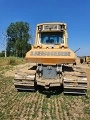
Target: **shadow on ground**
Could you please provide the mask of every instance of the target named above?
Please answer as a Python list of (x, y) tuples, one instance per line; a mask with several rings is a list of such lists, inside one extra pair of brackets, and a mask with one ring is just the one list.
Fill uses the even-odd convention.
[(47, 89), (43, 88), (45, 87), (37, 86), (37, 88), (36, 88), (38, 92), (47, 96), (47, 98), (49, 98), (54, 95), (58, 95), (62, 93), (63, 91), (63, 86), (59, 87), (55, 87)]
[(63, 86), (59, 87), (55, 87), (47, 89), (45, 89), (45, 88), (41, 86), (37, 86), (35, 89), (31, 90), (24, 90), (18, 89), (18, 92), (34, 92), (38, 91), (40, 93), (46, 95), (47, 98), (49, 98), (54, 95), (58, 95), (62, 93), (63, 93)]

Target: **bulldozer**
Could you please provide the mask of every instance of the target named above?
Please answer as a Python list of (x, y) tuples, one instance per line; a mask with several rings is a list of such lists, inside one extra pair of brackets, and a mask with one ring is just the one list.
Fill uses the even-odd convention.
[(83, 56), (81, 57), (80, 58), (80, 62), (81, 64), (84, 63), (90, 64), (90, 56)]
[(46, 89), (52, 88), (59, 87), (63, 86), (63, 92), (67, 94), (86, 94), (87, 86), (87, 77), (85, 73), (81, 68), (76, 65), (76, 56), (74, 52), (68, 47), (68, 41), (67, 24), (62, 22), (53, 22), (49, 23), (43, 23), (37, 24), (36, 28), (36, 32), (35, 41), (34, 45), (33, 45), (31, 50), (27, 52), (25, 57), (26, 61), (30, 63), (30, 65), (28, 69), (27, 70), (24, 66), (21, 70), (22, 71), (17, 70), (16, 74), (15, 72), (14, 82), (15, 88), (18, 90), (32, 90), (32, 91), (36, 90), (36, 86), (42, 86)]
[(88, 64), (90, 64), (90, 56), (85, 56), (85, 62)]

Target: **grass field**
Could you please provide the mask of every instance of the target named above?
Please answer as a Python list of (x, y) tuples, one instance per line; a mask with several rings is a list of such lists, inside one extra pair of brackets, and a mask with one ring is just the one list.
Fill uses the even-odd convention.
[(17, 92), (14, 87), (13, 82), (13, 77), (4, 76), (6, 70), (13, 69), (13, 67), (11, 66), (5, 67), (4, 70), (2, 65), (0, 68), (0, 120), (90, 120), (90, 90), (88, 90), (87, 95), (88, 96), (66, 95), (65, 95), (58, 90), (60, 89), (53, 90), (52, 88), (50, 91), (46, 91), (42, 88), (39, 87), (37, 91), (35, 92)]
[(0, 66), (11, 65), (15, 65), (22, 64), (26, 62), (24, 58), (20, 58), (12, 57), (5, 57), (7, 58), (3, 57), (0, 57)]

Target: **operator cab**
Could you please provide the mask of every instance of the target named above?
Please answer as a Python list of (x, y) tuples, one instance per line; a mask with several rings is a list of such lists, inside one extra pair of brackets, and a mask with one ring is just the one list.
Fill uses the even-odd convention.
[(45, 23), (43, 24), (38, 24), (37, 26), (37, 30), (36, 34), (37, 32), (36, 37), (35, 44), (38, 45), (36, 44), (41, 45), (67, 45), (67, 35), (66, 24), (64, 23)]
[(40, 42), (42, 44), (53, 44), (58, 45), (62, 43), (63, 43), (63, 32), (43, 32), (41, 33)]

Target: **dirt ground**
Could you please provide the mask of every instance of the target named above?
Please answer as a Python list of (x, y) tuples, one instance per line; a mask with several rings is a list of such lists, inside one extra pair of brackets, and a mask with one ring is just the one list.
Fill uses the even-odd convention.
[(28, 68), (33, 65), (26, 64), (8, 68), (9, 69), (4, 68), (4, 69), (0, 71), (0, 120), (90, 120), (90, 66), (89, 66), (86, 64), (79, 64), (77, 61), (77, 66), (80, 66), (86, 72), (88, 80), (88, 89), (87, 96), (79, 95), (65, 95), (57, 88), (51, 89), (47, 91), (43, 88), (41, 87), (35, 92), (28, 91), (28, 92), (25, 91), (21, 92), (17, 92), (14, 87), (13, 82), (14, 75), (15, 73), (18, 69), (22, 69), (24, 67)]

